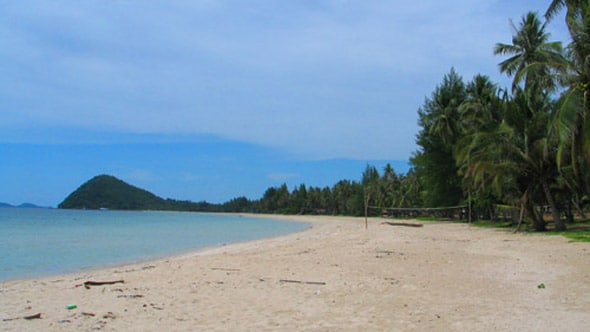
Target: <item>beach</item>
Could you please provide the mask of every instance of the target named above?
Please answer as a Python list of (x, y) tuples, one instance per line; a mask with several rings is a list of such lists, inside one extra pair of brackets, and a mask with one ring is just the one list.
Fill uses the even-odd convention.
[[(271, 216), (272, 218), (308, 222), (314, 226), (309, 230), (284, 236), (224, 246), (159, 260), (67, 275), (0, 283), (0, 331), (257, 331), (262, 330), (301, 331), (590, 331), (590, 243), (571, 243), (564, 237), (514, 233), (507, 230), (477, 228), (464, 224), (427, 222), (421, 227), (393, 226), (382, 223), (387, 219), (371, 218), (366, 229), (364, 218), (297, 216)], [(87, 281), (110, 283), (94, 286)], [(402, 222), (416, 224), (421, 222), (410, 220)]]

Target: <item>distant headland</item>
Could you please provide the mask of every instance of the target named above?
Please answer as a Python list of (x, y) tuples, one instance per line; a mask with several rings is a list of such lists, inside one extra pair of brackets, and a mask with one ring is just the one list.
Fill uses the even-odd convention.
[(97, 210), (101, 209), (118, 210), (157, 210), (180, 211), (200, 211), (204, 210), (203, 203), (196, 203), (188, 201), (180, 201), (172, 199), (164, 199), (146, 190), (136, 187), (110, 175), (100, 175), (91, 179), (82, 185), (68, 196), (66, 199), (57, 206), (61, 209), (92, 209)]
[(31, 203), (24, 203), (17, 205), (13, 205), (8, 203), (2, 202), (0, 202), (0, 208), (48, 208), (50, 207), (41, 206)]

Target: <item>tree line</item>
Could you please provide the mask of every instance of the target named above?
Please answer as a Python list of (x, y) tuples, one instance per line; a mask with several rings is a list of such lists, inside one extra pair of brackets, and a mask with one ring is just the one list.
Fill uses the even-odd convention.
[[(584, 208), (590, 201), (590, 2), (584, 0), (553, 0), (543, 17), (534, 12), (525, 13), (517, 24), (512, 23), (512, 43), (496, 43), (493, 53), (504, 58), (499, 64), (499, 70), (512, 78), (512, 87), (502, 88), (480, 73), (467, 82), (452, 68), (418, 110), (420, 130), (416, 141), (419, 148), (411, 157), (412, 169), (406, 174), (397, 174), (389, 165), (380, 173), (375, 167), (368, 165), (359, 181), (342, 180), (330, 188), (307, 187), (303, 184), (291, 191), (284, 185), (268, 189), (260, 200), (255, 201), (239, 198), (218, 206), (222, 209), (270, 213), (317, 213), (362, 215), (367, 204), (382, 207), (440, 207), (460, 205), (469, 206), (472, 217), (493, 217), (497, 205), (518, 209), (519, 221), (529, 221), (537, 231), (547, 230), (546, 213), (550, 214), (557, 230), (566, 230), (566, 220), (572, 220), (575, 213), (585, 217)], [(551, 41), (547, 26), (562, 11), (571, 38), (565, 48), (560, 41)]]
[[(512, 44), (495, 44), (494, 54), (508, 58), (499, 63), (500, 71), (512, 77), (511, 89), (501, 89), (486, 76), (477, 75), (467, 83), (452, 69), (419, 110), (419, 121), (422, 128), (416, 142), (422, 148), (413, 155), (411, 161), (424, 189), (422, 195), (425, 206), (444, 206), (460, 202), (472, 205), (477, 210), (490, 210), (497, 203), (520, 208), (520, 219), (529, 219), (536, 230), (545, 230), (547, 225), (540, 206), (546, 206), (558, 230), (566, 230), (565, 218), (571, 220), (576, 212), (584, 216), (583, 207), (590, 199), (590, 106), (589, 102), (590, 60), (590, 3), (586, 1), (556, 1), (551, 2), (543, 20), (537, 13), (531, 12), (524, 15), (518, 24), (513, 24)], [(565, 18), (571, 39), (565, 49), (560, 41), (551, 41), (545, 27), (563, 8), (566, 12)]]
[(239, 212), (293, 214), (319, 214), (364, 216), (365, 199), (371, 192), (370, 204), (375, 206), (398, 207), (420, 206), (420, 187), (415, 173), (411, 170), (406, 174), (397, 173), (389, 163), (384, 168), (382, 175), (375, 166), (367, 165), (360, 181), (346, 180), (341, 180), (331, 187), (316, 187), (303, 184), (290, 190), (285, 183), (277, 187), (271, 187), (266, 190), (261, 199), (252, 201), (244, 197), (236, 198), (220, 205), (211, 205), (209, 211), (222, 212)]

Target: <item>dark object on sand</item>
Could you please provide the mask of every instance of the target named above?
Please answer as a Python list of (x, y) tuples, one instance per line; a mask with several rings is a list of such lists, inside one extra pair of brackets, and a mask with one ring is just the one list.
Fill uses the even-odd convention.
[(325, 282), (307, 281), (293, 280), (281, 279), (280, 282), (287, 283), (295, 283), (313, 285), (326, 285), (326, 283)]
[(31, 320), (35, 319), (39, 319), (43, 318), (41, 316), (42, 314), (40, 313), (35, 314), (26, 316), (20, 317), (11, 318), (3, 319), (3, 321), (11, 321), (20, 319)]
[(91, 286), (110, 285), (120, 283), (124, 283), (124, 280), (116, 280), (112, 281), (87, 281), (83, 284), (86, 289), (90, 289), (90, 285)]
[(381, 224), (386, 224), (392, 226), (398, 226), (415, 227), (423, 227), (423, 224), (408, 223), (394, 222), (384, 222)]

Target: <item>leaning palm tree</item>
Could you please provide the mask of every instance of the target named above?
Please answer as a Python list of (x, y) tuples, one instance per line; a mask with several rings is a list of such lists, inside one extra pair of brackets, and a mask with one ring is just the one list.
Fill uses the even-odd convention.
[(552, 90), (555, 86), (555, 81), (554, 68), (559, 68), (564, 65), (561, 42), (548, 42), (549, 34), (545, 31), (546, 25), (541, 22), (537, 14), (532, 11), (523, 16), (521, 21), (518, 27), (511, 23), (514, 33), (511, 44), (497, 43), (494, 49), (494, 54), (499, 55), (508, 55), (510, 57), (499, 64), (501, 72), (514, 77), (512, 86), (513, 90), (524, 81), (524, 89), (527, 91), (532, 90)]

